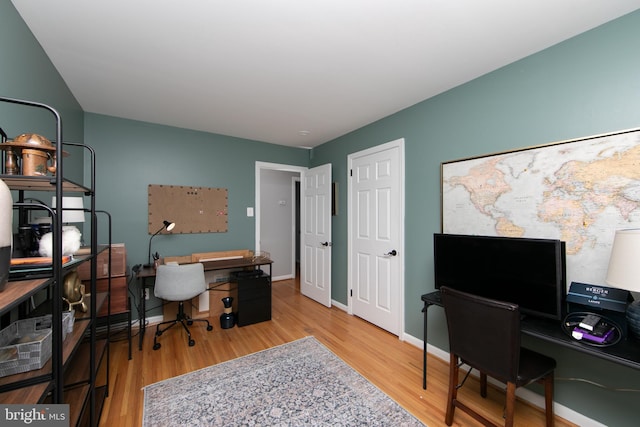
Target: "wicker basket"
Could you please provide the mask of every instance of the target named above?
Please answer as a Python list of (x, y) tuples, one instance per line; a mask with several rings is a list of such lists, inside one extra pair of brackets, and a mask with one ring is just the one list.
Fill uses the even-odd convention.
[(42, 368), (51, 356), (52, 348), (52, 330), (50, 329), (51, 319), (44, 317), (25, 319), (14, 322), (8, 327), (0, 331), (0, 377)]
[[(0, 332), (0, 377), (16, 374), (42, 368), (52, 355), (52, 318), (50, 314), (45, 316), (18, 320)], [(74, 312), (63, 312), (62, 331), (63, 340), (73, 328)]]

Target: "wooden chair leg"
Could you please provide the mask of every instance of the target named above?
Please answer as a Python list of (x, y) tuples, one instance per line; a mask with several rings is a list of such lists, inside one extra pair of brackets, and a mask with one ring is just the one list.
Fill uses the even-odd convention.
[(458, 367), (458, 358), (454, 354), (450, 354), (449, 381), (446, 415), (445, 416), (445, 421), (446, 425), (451, 426), (453, 422), (455, 407), (454, 403), (457, 397), (457, 389), (459, 368)]
[(552, 372), (544, 378), (545, 405), (546, 423), (546, 427), (550, 427), (554, 426), (554, 420), (555, 422), (554, 413), (553, 403), (554, 393), (554, 373)]
[(516, 385), (512, 382), (507, 382), (506, 400), (505, 423), (505, 427), (512, 427), (514, 423), (514, 419), (516, 396)]

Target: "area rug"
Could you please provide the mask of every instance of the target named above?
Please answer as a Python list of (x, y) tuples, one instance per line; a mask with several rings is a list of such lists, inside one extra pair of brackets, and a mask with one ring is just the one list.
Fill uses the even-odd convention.
[(350, 367), (313, 337), (308, 337), (153, 384), (144, 388), (143, 426), (372, 426), (420, 426), (424, 425), (379, 389)]

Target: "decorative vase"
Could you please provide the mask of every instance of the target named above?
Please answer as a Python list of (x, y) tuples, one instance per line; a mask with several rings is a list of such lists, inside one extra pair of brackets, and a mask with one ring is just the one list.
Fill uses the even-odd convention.
[(10, 264), (12, 253), (12, 242), (13, 236), (12, 232), (13, 214), (13, 202), (11, 193), (8, 187), (3, 180), (0, 180), (0, 291), (3, 290), (8, 280), (9, 274)]
[(235, 324), (235, 316), (232, 311), (232, 307), (233, 297), (223, 297), (222, 301), (224, 305), (224, 312), (220, 316), (220, 324), (222, 329), (227, 329), (232, 328)]

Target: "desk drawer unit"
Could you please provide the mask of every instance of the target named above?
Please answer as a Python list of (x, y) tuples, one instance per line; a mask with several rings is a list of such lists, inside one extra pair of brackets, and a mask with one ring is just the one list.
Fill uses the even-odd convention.
[(269, 276), (261, 274), (252, 276), (245, 273), (241, 275), (233, 275), (231, 280), (237, 283), (237, 326), (244, 326), (264, 321), (271, 320), (271, 282)]

